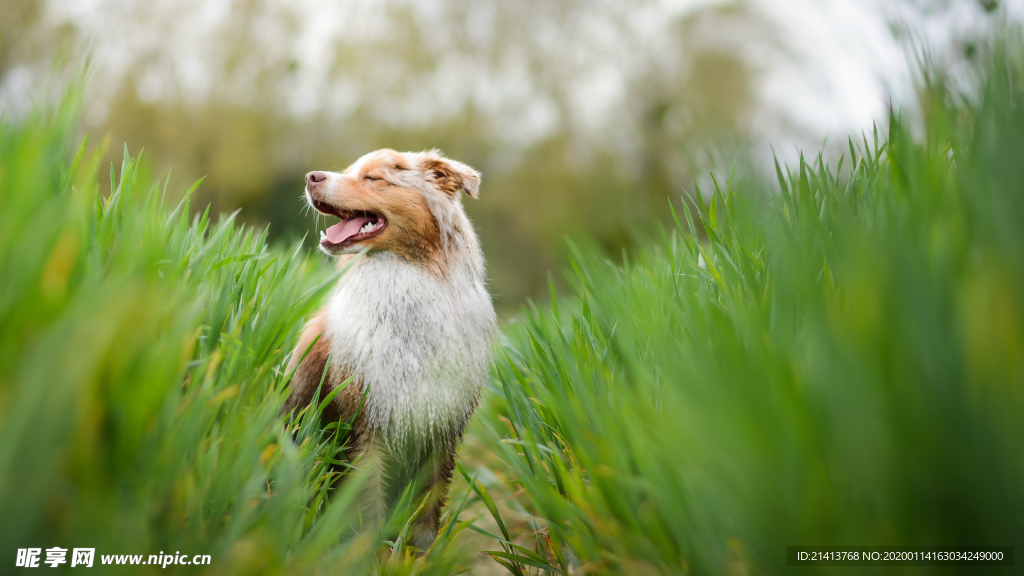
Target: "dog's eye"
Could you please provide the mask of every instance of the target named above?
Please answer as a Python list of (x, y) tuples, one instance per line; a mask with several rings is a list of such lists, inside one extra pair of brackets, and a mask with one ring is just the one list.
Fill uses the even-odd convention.
[(366, 180), (375, 181), (379, 181), (383, 179), (381, 178), (368, 175), (364, 176), (365, 181)]

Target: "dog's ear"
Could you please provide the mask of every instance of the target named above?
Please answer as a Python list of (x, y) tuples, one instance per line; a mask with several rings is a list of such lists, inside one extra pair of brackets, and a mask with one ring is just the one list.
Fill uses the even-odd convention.
[(473, 198), (478, 198), (480, 182), (480, 174), (473, 168), (463, 163), (446, 158), (436, 151), (430, 151), (423, 154), (422, 168), (427, 179), (441, 190), (454, 197), (460, 189)]

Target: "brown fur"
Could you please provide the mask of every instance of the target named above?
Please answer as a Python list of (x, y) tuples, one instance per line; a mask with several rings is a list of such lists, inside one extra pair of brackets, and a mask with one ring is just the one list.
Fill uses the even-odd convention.
[(439, 228), (420, 192), (397, 186), (389, 186), (386, 191), (388, 197), (375, 204), (387, 208), (385, 213), (388, 220), (388, 226), (378, 237), (374, 238), (374, 248), (395, 253), (411, 261), (425, 264), (439, 271), (443, 269), (443, 254)]
[[(476, 188), (479, 184), (479, 178), (474, 175), (467, 176), (454, 169), (447, 161), (440, 159), (429, 159), (425, 161), (424, 168), (433, 178), (434, 181), (442, 191), (454, 196), (460, 190), (464, 190), (472, 197), (477, 198)], [(475, 183), (469, 180), (474, 179)]]
[[(294, 360), (298, 359), (319, 335), (306, 357), (298, 364), (292, 379), (292, 391), (281, 409), (281, 414), (286, 414), (309, 405), (316, 393), (317, 387), (321, 388), (319, 398), (323, 399), (338, 386), (344, 384), (348, 375), (338, 368), (340, 364), (333, 362), (326, 377), (323, 376), (330, 352), (330, 340), (323, 331), (322, 316), (318, 315), (307, 323), (296, 348), (298, 355)], [(326, 422), (349, 421), (357, 411), (363, 394), (363, 383), (352, 380), (324, 409), (323, 417)], [(369, 434), (361, 415), (355, 419), (349, 436), (345, 457), (352, 461), (359, 453)]]

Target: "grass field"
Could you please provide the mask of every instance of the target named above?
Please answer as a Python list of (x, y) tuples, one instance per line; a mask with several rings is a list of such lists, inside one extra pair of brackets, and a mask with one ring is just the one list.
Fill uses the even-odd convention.
[[(921, 94), (923, 121), (914, 131), (901, 118), (857, 143), (832, 167), (819, 158), (780, 170), (773, 188), (722, 180), (655, 245), (617, 265), (588, 250), (576, 254), (574, 295), (529, 310), (503, 329), (491, 389), (467, 439), (464, 468), (441, 539), (421, 556), (394, 539), (361, 531), (352, 505), (359, 473), (338, 488), (329, 471), (345, 429), (322, 429), (312, 410), (287, 424), (277, 415), (288, 380), (283, 364), (305, 315), (318, 305), (335, 273), (301, 248), (269, 247), (262, 233), (167, 200), (166, 181), (153, 179), (127, 154), (120, 170), (99, 170), (103, 147), (75, 142), (76, 95), (0, 126), (0, 565), (13, 566), (16, 548), (96, 547), (96, 573), (451, 574), (466, 566), (488, 570), (466, 543), (482, 543), (509, 573), (752, 574), (784, 572), (787, 544), (1024, 544), (1024, 63), (1019, 43), (993, 58), (980, 96), (960, 99), (934, 81)], [(101, 554), (210, 554), (211, 566), (99, 566)], [(894, 573), (927, 573), (927, 568), (897, 568)], [(393, 520), (400, 534), (409, 509)]]

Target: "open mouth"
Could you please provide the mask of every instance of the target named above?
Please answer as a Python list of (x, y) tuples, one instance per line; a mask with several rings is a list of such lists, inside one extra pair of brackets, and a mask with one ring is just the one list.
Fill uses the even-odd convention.
[(314, 200), (313, 207), (321, 213), (338, 217), (342, 220), (321, 233), (320, 245), (326, 247), (339, 247), (356, 243), (379, 235), (387, 225), (386, 219), (381, 215), (367, 211), (357, 211), (341, 210), (322, 201)]

